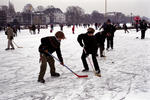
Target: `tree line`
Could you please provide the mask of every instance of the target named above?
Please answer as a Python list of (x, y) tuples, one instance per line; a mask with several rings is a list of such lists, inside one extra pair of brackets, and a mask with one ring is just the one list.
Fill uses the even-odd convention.
[(39, 12), (44, 13), (51, 17), (51, 22), (53, 19), (53, 15), (55, 11), (58, 11), (64, 14), (66, 18), (64, 19), (66, 19), (66, 23), (69, 24), (79, 24), (83, 23), (88, 24), (98, 23), (102, 23), (106, 21), (106, 19), (110, 19), (113, 21), (111, 22), (118, 23), (123, 23), (132, 22), (134, 16), (129, 16), (129, 15), (127, 16), (124, 14), (120, 12), (108, 12), (106, 15), (108, 16), (104, 16), (104, 13), (100, 13), (99, 11), (95, 10), (90, 14), (87, 13), (86, 14), (84, 9), (78, 6), (70, 6), (66, 8), (66, 12), (61, 12), (63, 11), (59, 8), (55, 8), (54, 6), (47, 6), (45, 9), (44, 6), (40, 6), (42, 5), (35, 7), (37, 8), (33, 8), (32, 4), (26, 4), (28, 5), (24, 6), (23, 12)]

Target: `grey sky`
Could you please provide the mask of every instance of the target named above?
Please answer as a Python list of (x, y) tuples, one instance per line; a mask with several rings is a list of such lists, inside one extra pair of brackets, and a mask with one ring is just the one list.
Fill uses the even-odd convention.
[[(23, 7), (27, 4), (29, 3), (33, 5), (34, 9), (35, 8), (39, 5), (46, 7), (49, 5), (53, 5), (55, 7), (59, 8), (64, 12), (65, 12), (67, 7), (70, 6), (78, 6), (84, 9), (86, 13), (90, 13), (94, 10), (96, 10), (102, 13), (104, 13), (105, 9), (104, 10), (105, 0), (10, 0), (14, 5), (16, 11), (22, 11)], [(146, 16), (150, 18), (150, 8), (149, 3), (150, 5), (150, 0), (107, 0), (107, 11), (110, 12), (116, 11), (117, 12), (121, 12), (127, 15), (130, 15), (132, 12), (134, 16), (135, 15)], [(0, 5), (4, 4), (8, 4), (8, 2), (9, 0), (0, 0)]]

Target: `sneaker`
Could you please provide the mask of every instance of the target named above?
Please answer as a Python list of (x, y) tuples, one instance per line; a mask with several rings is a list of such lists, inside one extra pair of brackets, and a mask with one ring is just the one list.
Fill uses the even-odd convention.
[(43, 79), (38, 79), (38, 82), (43, 83), (45, 83), (45, 80)]
[(88, 72), (90, 70), (88, 69), (83, 69), (82, 72)]
[(51, 76), (58, 77), (61, 75), (58, 73), (54, 73), (52, 74), (51, 75)]
[(4, 49), (7, 50), (9, 50), (9, 48)]
[(96, 70), (95, 73), (98, 74), (100, 73), (100, 70)]

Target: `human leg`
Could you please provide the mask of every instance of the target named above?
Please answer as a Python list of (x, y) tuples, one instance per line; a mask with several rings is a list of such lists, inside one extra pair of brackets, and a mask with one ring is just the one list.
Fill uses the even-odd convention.
[(49, 64), (50, 68), (50, 72), (51, 76), (54, 76), (57, 77), (61, 75), (58, 73), (56, 73), (55, 64), (54, 66), (55, 61), (53, 57), (51, 56), (47, 56), (47, 60)]
[(12, 48), (10, 49), (14, 49), (14, 46), (12, 42), (12, 38), (10, 41), (10, 45)]
[(41, 62), (40, 70), (38, 80), (38, 82), (40, 82), (44, 83), (46, 81), (42, 82), (44, 80), (44, 76), (46, 71), (47, 65), (47, 61), (45, 55), (42, 55), (41, 58), (42, 61)]
[[(89, 70), (88, 63), (87, 65), (86, 57), (89, 55), (87, 54), (83, 51), (81, 58), (83, 65), (85, 70)], [(83, 71), (84, 71), (84, 70), (83, 69)]]
[(100, 72), (99, 66), (95, 55), (96, 54), (92, 54), (92, 58), (95, 69), (99, 74)]

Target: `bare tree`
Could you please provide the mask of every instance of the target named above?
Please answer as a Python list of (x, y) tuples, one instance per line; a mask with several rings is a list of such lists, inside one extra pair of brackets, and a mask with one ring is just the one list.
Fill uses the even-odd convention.
[(51, 23), (55, 23), (55, 13), (60, 12), (58, 13), (63, 13), (60, 8), (56, 8), (53, 6), (48, 6), (47, 9), (46, 8), (43, 12), (47, 15), (49, 16), (50, 22)]
[(44, 11), (46, 9), (44, 7), (40, 5), (41, 6), (37, 6), (36, 11)]
[(66, 16), (66, 20), (68, 24), (77, 24), (81, 23), (84, 13), (84, 10), (81, 8), (77, 6), (70, 6), (69, 8), (68, 6), (66, 13), (65, 12)]
[(47, 9), (49, 9), (56, 8), (52, 5), (48, 5), (46, 8)]
[(94, 23), (98, 23), (103, 21), (104, 17), (104, 15), (95, 10), (94, 10), (91, 15), (92, 17), (92, 22)]
[(33, 4), (26, 4), (24, 7), (23, 12), (33, 12), (34, 10), (33, 6), (31, 5)]
[(93, 22), (92, 23), (92, 18), (90, 14), (85, 14), (83, 17), (82, 23), (83, 22), (85, 24), (92, 24)]

